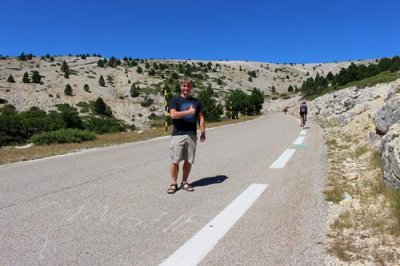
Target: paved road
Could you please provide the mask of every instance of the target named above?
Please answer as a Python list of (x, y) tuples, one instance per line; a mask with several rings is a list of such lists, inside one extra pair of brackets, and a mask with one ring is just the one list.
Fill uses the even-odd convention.
[[(196, 191), (191, 193), (182, 190), (173, 195), (165, 193), (170, 181), (167, 170), (169, 166), (168, 153), (169, 138), (163, 138), (137, 143), (127, 144), (39, 160), (17, 163), (0, 167), (0, 265), (159, 265), (188, 241), (252, 184), (264, 184), (269, 185), (250, 207), (205, 256), (199, 265), (322, 265), (325, 253), (323, 247), (326, 212), (327, 207), (322, 195), (325, 171), (325, 158), (320, 128), (311, 121), (300, 144), (294, 145), (301, 132), (298, 122), (292, 117), (277, 113), (266, 115), (256, 120), (209, 130), (207, 134), (207, 141), (198, 145), (197, 159), (191, 174), (191, 180)], [(292, 149), (294, 153), (283, 168), (269, 168), (288, 149)], [(190, 261), (180, 261), (183, 266)]]

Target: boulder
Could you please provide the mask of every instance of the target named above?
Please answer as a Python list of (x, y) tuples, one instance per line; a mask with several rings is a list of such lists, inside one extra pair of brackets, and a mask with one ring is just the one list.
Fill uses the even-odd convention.
[(400, 121), (400, 94), (395, 92), (398, 92), (398, 87), (390, 92), (386, 100), (384, 105), (378, 110), (375, 116), (375, 125), (377, 134), (381, 135), (385, 135), (387, 133), (390, 126)]

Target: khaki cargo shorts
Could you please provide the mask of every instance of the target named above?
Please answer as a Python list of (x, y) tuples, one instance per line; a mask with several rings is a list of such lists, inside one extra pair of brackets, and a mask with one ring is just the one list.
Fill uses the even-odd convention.
[(174, 163), (178, 163), (183, 160), (187, 161), (192, 164), (194, 164), (195, 154), (196, 150), (197, 136), (193, 135), (175, 135), (177, 136), (172, 136), (170, 144), (170, 152), (171, 162)]

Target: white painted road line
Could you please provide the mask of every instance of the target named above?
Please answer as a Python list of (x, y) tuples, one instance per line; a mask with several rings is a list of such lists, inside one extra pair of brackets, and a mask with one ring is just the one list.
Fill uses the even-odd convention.
[(166, 266), (195, 265), (199, 264), (218, 242), (252, 205), (268, 186), (267, 184), (252, 184), (244, 191), (221, 212), (215, 217), (205, 226), (174, 253), (162, 263), (159, 265)]
[(304, 142), (305, 137), (303, 136), (298, 137), (296, 140), (295, 140), (293, 144), (295, 145), (299, 145), (302, 144), (303, 140)]
[(293, 149), (286, 149), (281, 155), (278, 159), (276, 159), (274, 163), (269, 167), (271, 168), (283, 168), (285, 165), (290, 159), (295, 152), (297, 150)]
[(301, 129), (300, 135), (302, 136), (306, 135), (306, 133), (307, 131), (303, 129), (302, 131)]

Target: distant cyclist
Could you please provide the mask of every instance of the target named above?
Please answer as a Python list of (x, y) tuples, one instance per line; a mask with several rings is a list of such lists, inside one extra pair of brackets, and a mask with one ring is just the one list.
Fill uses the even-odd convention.
[(307, 105), (305, 101), (303, 101), (300, 106), (300, 112), (301, 124), (300, 126), (304, 128), (306, 120), (307, 120), (307, 112), (308, 110)]

